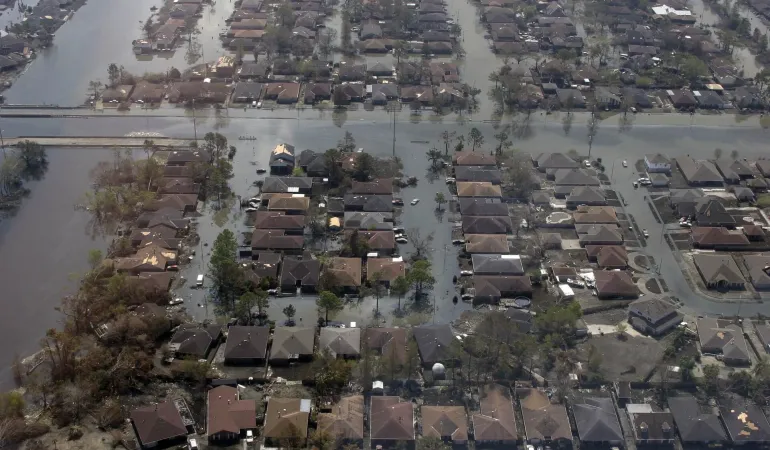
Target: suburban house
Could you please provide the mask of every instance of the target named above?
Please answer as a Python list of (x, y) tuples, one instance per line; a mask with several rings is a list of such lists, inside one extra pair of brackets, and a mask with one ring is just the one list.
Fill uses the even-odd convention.
[(282, 211), (288, 214), (297, 214), (299, 215), (306, 214), (310, 206), (310, 198), (305, 196), (302, 194), (273, 194), (270, 198), (267, 205), (269, 211)]
[(599, 267), (603, 269), (626, 269), (628, 266), (628, 253), (624, 246), (620, 245), (586, 245), (585, 248), (588, 260), (592, 262), (596, 262)]
[(462, 229), (463, 233), (476, 234), (500, 234), (504, 235), (513, 232), (513, 225), (509, 216), (462, 216)]
[(456, 185), (458, 197), (493, 198), (499, 198), (502, 194), (501, 187), (488, 182), (457, 182)]
[(254, 227), (257, 229), (265, 229), (284, 230), (286, 235), (302, 235), (306, 224), (306, 216), (302, 215), (288, 215), (283, 211), (267, 211), (261, 210), (255, 212), (254, 219)]
[(270, 328), (266, 326), (243, 326), (233, 325), (228, 329), (224, 355), (225, 364), (242, 365), (260, 365), (267, 359), (267, 346), (270, 335)]
[(352, 211), (377, 212), (393, 212), (393, 199), (392, 195), (366, 195), (346, 194), (344, 197), (345, 211)]
[(308, 361), (312, 359), (315, 347), (315, 328), (311, 327), (275, 327), (269, 360), (271, 364), (285, 364), (294, 361)]
[(587, 397), (580, 402), (572, 405), (572, 409), (577, 429), (577, 433), (582, 445), (601, 445), (622, 446), (624, 442), (624, 436), (615, 409), (612, 398), (602, 397)]
[(407, 401), (402, 401), (399, 397), (391, 396), (372, 396), (370, 403), (370, 438), (372, 447), (380, 446), (388, 448), (402, 442), (406, 443), (409, 448), (415, 440), (415, 421), (412, 403)]
[(726, 395), (719, 403), (720, 416), (727, 431), (728, 436), (735, 446), (747, 445), (752, 446), (766, 446), (770, 441), (770, 424), (762, 409), (749, 399), (739, 397), (732, 395)]
[(721, 250), (725, 251), (746, 249), (750, 244), (749, 240), (742, 230), (734, 231), (729, 230), (723, 227), (702, 227), (693, 227), (690, 235), (693, 248)]
[(298, 448), (304, 447), (308, 436), (308, 426), (311, 408), (311, 399), (283, 398), (270, 397), (268, 403), (264, 421), (264, 428), (262, 433), (268, 443), (272, 446), (277, 447), (281, 441), (287, 440), (294, 441), (294, 446)]
[(474, 216), (508, 216), (509, 213), (507, 204), (501, 202), (500, 199), (490, 198), (474, 198), (464, 197), (458, 199), (459, 206), (461, 215)]
[(277, 145), (271, 152), (269, 162), (269, 164), (271, 173), (276, 174), (284, 174), (286, 175), (291, 174), (295, 166), (295, 151), (294, 146), (285, 143)]
[(476, 445), (489, 446), (499, 445), (514, 446), (518, 441), (518, 435), (511, 394), (508, 388), (498, 384), (483, 386), (479, 402), (479, 411), (472, 414), (472, 420)]
[(442, 325), (423, 325), (412, 328), (412, 332), (416, 342), (422, 365), (426, 367), (432, 367), (433, 364), (446, 361), (452, 358), (452, 353), (451, 348), (456, 339), (453, 334), (451, 328), (447, 323)]
[(179, 357), (190, 357), (196, 359), (203, 359), (207, 358), (209, 351), (218, 341), (222, 334), (222, 326), (216, 325), (208, 325), (182, 324), (172, 337), (168, 346), (169, 350)]
[(512, 276), (514, 275), (501, 276), (473, 275), (474, 297), (474, 302), (486, 302), (495, 304), (504, 298), (512, 299), (520, 296), (527, 297), (532, 297), (532, 284), (529, 276)]
[(308, 195), (312, 193), (313, 178), (309, 177), (269, 176), (264, 179), (261, 191), (263, 193), (299, 193)]
[(548, 396), (543, 390), (532, 388), (517, 388), (516, 392), (521, 406), (526, 442), (535, 446), (546, 445), (552, 448), (568, 449), (572, 447), (572, 433), (566, 407)]
[(754, 177), (754, 173), (746, 160), (732, 159), (720, 159), (716, 161), (716, 166), (719, 171), (727, 182), (733, 184), (737, 184), (746, 179), (752, 178)]
[(354, 181), (353, 180), (351, 188), (347, 192), (351, 194), (372, 195), (393, 195), (393, 178), (382, 178), (366, 182)]
[(459, 166), (454, 168), (455, 177), (456, 181), (462, 181), (489, 182), (496, 185), (502, 184), (502, 176), (499, 169), (489, 166)]
[(280, 281), (281, 289), (291, 292), (299, 289), (303, 292), (314, 292), (318, 283), (321, 269), (319, 260), (308, 258), (285, 257), (283, 261), (281, 271), (281, 279)]
[(710, 289), (727, 290), (741, 290), (745, 289), (745, 280), (741, 272), (733, 258), (730, 254), (708, 253), (698, 253), (693, 255), (693, 261), (706, 287)]
[(770, 290), (770, 254), (754, 254), (743, 256), (744, 262), (748, 270), (753, 287), (757, 290)]
[(631, 424), (634, 440), (638, 446), (651, 446), (655, 448), (671, 448), (676, 441), (673, 417), (671, 413), (667, 412), (655, 412), (649, 404), (627, 404), (626, 408)]
[(524, 275), (524, 269), (520, 255), (479, 254), (473, 254), (472, 259), (473, 273), (476, 275)]
[(465, 251), (470, 254), (481, 253), (489, 253), (506, 254), (510, 252), (509, 244), (505, 235), (503, 234), (465, 234)]
[(329, 261), (328, 265), (325, 269), (334, 276), (337, 285), (347, 290), (356, 290), (362, 285), (362, 260), (358, 258), (332, 257)]
[(697, 329), (701, 353), (716, 354), (721, 355), (725, 364), (732, 365), (751, 365), (750, 349), (744, 337), (743, 332), (740, 326), (724, 319), (702, 318), (697, 319)]
[(612, 271), (596, 270), (594, 273), (596, 288), (599, 298), (605, 299), (610, 298), (637, 298), (639, 295), (639, 289), (628, 274), (622, 271)]
[(644, 159), (646, 171), (649, 173), (671, 173), (671, 160), (666, 156), (657, 152), (656, 154), (647, 154)]
[(468, 422), (464, 406), (433, 406), (423, 405), (421, 408), (421, 424), (422, 436), (436, 438), (453, 445), (465, 445), (468, 440)]
[(532, 160), (539, 171), (544, 172), (550, 169), (576, 169), (580, 167), (576, 161), (563, 153), (555, 152), (557, 153), (543, 153)]
[(407, 355), (406, 351), (407, 343), (407, 330), (403, 328), (378, 327), (374, 328), (364, 328), (363, 346), (379, 355), (391, 358), (399, 364), (405, 364), (407, 361)]
[(610, 224), (618, 226), (619, 222), (617, 218), (617, 214), (613, 206), (578, 206), (575, 212), (573, 212), (573, 219), (576, 224)]
[(595, 206), (607, 206), (606, 196), (604, 190), (598, 187), (592, 186), (577, 186), (572, 189), (570, 193), (566, 198), (566, 203), (568, 208), (574, 208), (582, 205)]
[(683, 444), (693, 444), (707, 447), (720, 446), (727, 441), (727, 437), (718, 415), (713, 412), (712, 408), (700, 405), (695, 397), (688, 395), (681, 395), (668, 398), (668, 405)]
[(211, 162), (213, 155), (205, 150), (177, 150), (170, 153), (166, 161), (166, 166), (185, 166), (196, 163), (206, 163)]
[(356, 327), (350, 328), (322, 327), (320, 331), (319, 346), (319, 351), (329, 351), (333, 357), (348, 359), (359, 358), (361, 351), (361, 329)]
[(640, 332), (652, 336), (659, 336), (679, 325), (682, 321), (683, 315), (676, 310), (670, 302), (658, 297), (652, 297), (634, 301), (629, 305), (628, 312), (628, 323)]
[(367, 258), (366, 263), (366, 278), (370, 283), (377, 282), (390, 286), (393, 281), (400, 276), (406, 276), (405, 262), (402, 257), (397, 257), (393, 258)]
[(579, 239), (580, 245), (585, 247), (592, 246), (622, 246), (625, 241), (620, 230), (616, 225), (609, 224), (585, 225), (576, 225), (576, 229)]
[(753, 324), (754, 329), (759, 340), (762, 345), (762, 350), (763, 348), (766, 353), (770, 353), (770, 327), (767, 323), (758, 321), (754, 321)]
[(735, 219), (727, 211), (720, 201), (709, 197), (704, 197), (695, 201), (694, 210), (695, 208), (694, 221), (700, 226), (722, 227), (733, 228), (736, 223)]
[(580, 168), (575, 169), (558, 169), (553, 172), (553, 180), (557, 186), (600, 186), (600, 181), (593, 171)]
[(486, 154), (482, 152), (464, 151), (459, 152), (455, 152), (452, 157), (453, 166), (497, 166), (497, 162), (494, 156)]
[(674, 158), (674, 161), (679, 168), (688, 184), (692, 186), (722, 186), (724, 181), (722, 176), (712, 162), (708, 161), (697, 161), (687, 156)]
[(377, 252), (384, 255), (393, 253), (396, 247), (395, 234), (393, 230), (363, 231), (354, 230), (351, 232), (347, 232), (346, 235), (357, 232), (359, 240), (366, 243), (367, 248), (372, 252)]
[(343, 218), (343, 229), (352, 229), (376, 231), (378, 230), (391, 231), (393, 230), (393, 214), (390, 212), (357, 212), (345, 211)]
[(181, 415), (174, 401), (167, 400), (156, 404), (135, 409), (130, 414), (132, 424), (140, 445), (144, 449), (176, 444), (185, 442), (188, 431)]
[(286, 254), (297, 254), (302, 252), (304, 245), (304, 237), (300, 235), (291, 235), (287, 234), (286, 230), (280, 229), (255, 229), (252, 233), (251, 245), (252, 253), (270, 250), (268, 251), (282, 252)]
[(255, 277), (257, 277), (256, 281), (257, 285), (263, 279), (267, 278), (272, 281), (279, 281), (279, 271), (282, 260), (282, 254), (280, 253), (266, 251), (264, 252), (252, 252), (252, 259), (251, 268)]
[(238, 388), (231, 386), (223, 385), (211, 389), (208, 393), (207, 416), (206, 420), (208, 440), (212, 442), (233, 441), (238, 439), (248, 430), (256, 430), (256, 402), (252, 399), (248, 400), (240, 399)]
[(344, 444), (362, 445), (365, 437), (364, 432), (364, 412), (365, 404), (363, 395), (352, 395), (343, 397), (331, 407), (330, 412), (319, 412), (317, 419), (318, 424), (317, 429), (335, 438)]

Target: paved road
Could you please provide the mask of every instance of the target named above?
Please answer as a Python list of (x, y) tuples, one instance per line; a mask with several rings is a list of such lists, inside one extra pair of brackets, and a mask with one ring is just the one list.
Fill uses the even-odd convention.
[(4, 140), (4, 145), (11, 146), (26, 140), (34, 141), (40, 144), (54, 148), (71, 147), (77, 147), (81, 148), (88, 147), (100, 148), (123, 147), (144, 147), (145, 140), (150, 139), (157, 145), (163, 147), (184, 147), (188, 146), (192, 138), (179, 138), (155, 137), (151, 136), (143, 137), (63, 137), (23, 136), (16, 138), (8, 138)]

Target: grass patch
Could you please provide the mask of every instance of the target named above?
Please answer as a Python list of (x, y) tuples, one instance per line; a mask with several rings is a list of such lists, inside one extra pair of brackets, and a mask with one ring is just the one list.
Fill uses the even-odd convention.
[(763, 208), (770, 207), (770, 193), (768, 193), (758, 194), (756, 202), (758, 207)]

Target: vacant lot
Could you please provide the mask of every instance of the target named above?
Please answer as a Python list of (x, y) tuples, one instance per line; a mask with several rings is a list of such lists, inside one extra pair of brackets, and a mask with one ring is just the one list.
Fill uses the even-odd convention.
[(651, 338), (626, 336), (625, 340), (618, 339), (617, 334), (592, 337), (579, 346), (579, 357), (586, 365), (591, 345), (601, 357), (601, 375), (608, 380), (632, 381), (643, 380), (658, 364), (662, 356), (664, 348), (659, 342)]

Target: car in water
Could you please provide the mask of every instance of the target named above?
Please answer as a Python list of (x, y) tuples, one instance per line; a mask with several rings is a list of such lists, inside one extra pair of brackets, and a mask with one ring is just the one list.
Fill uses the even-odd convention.
[(417, 198), (413, 199), (410, 203), (411, 205), (415, 205), (419, 203), (420, 199)]

